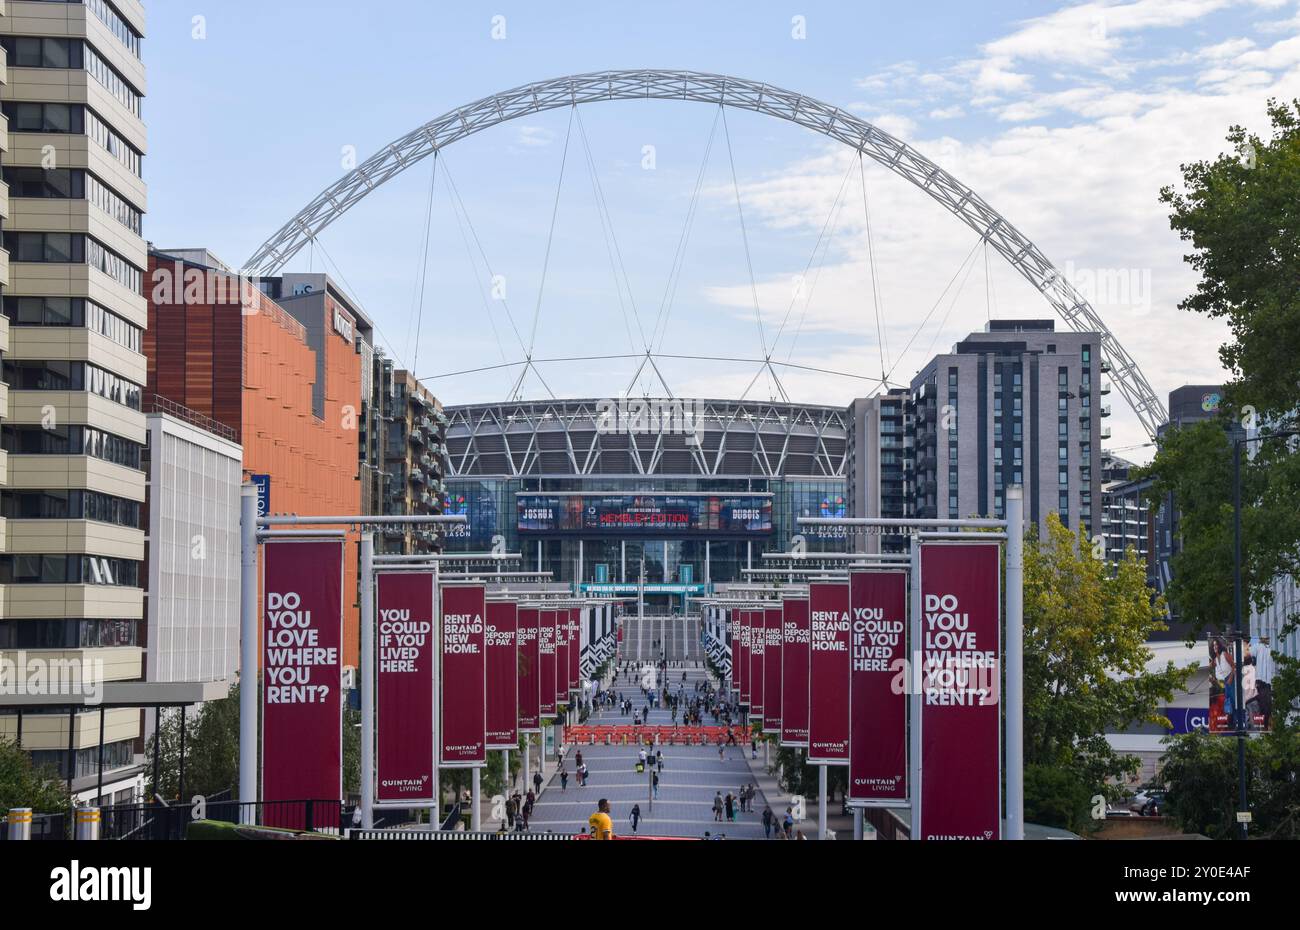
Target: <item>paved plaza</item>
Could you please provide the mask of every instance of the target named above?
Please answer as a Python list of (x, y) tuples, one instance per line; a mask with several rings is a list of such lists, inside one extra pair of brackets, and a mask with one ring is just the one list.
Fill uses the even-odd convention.
[[(570, 774), (567, 790), (561, 790), (558, 775), (553, 777), (535, 807), (529, 828), (534, 831), (577, 832), (586, 830), (587, 820), (601, 798), (609, 799), (616, 835), (632, 834), (630, 815), (633, 804), (639, 804), (642, 817), (638, 831), (642, 835), (702, 838), (706, 831), (731, 838), (764, 839), (761, 816), (766, 800), (760, 788), (753, 802), (754, 813), (741, 813), (737, 802), (734, 822), (716, 822), (712, 808), (716, 793), (737, 795), (741, 787), (756, 781), (745, 757), (749, 746), (726, 746), (722, 761), (715, 746), (661, 746), (665, 760), (657, 800), (649, 801), (649, 773), (637, 774), (638, 746), (567, 746), (565, 765)], [(697, 684), (709, 678), (703, 667), (669, 668), (668, 683), (674, 693), (681, 686), (689, 699)], [(644, 707), (639, 672), (632, 681), (622, 676), (610, 687), (634, 702), (635, 709)], [(591, 725), (631, 723), (631, 718), (620, 715), (617, 708), (603, 708), (586, 722)], [(574, 771), (579, 750), (589, 773), (589, 785), (579, 788)], [(653, 708), (648, 722), (653, 725), (671, 725), (671, 711), (665, 708)], [(773, 808), (778, 819), (784, 809)]]

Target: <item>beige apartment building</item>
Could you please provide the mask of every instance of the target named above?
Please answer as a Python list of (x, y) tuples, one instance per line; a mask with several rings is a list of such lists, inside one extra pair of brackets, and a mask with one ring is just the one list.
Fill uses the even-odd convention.
[[(141, 164), (147, 145), (141, 107), (146, 85), (141, 49), (145, 14), (139, 0), (1, 0), (0, 5), (0, 138), (3, 316), (0, 320), (2, 446), (0, 476), (3, 511), (0, 527), (0, 660), (69, 659), (101, 664), (105, 680), (130, 681), (142, 678), (146, 478), (139, 459), (146, 440), (146, 363), (141, 341), (147, 317), (144, 283), (148, 255), (140, 224), (147, 205)], [(104, 803), (132, 800), (144, 786), (137, 755), (140, 711), (126, 708), (76, 713), (50, 708), (23, 712), (22, 743), (37, 761), (56, 765), (80, 799), (94, 797), (102, 758)], [(13, 708), (0, 706), (0, 738), (15, 739), (19, 719)]]

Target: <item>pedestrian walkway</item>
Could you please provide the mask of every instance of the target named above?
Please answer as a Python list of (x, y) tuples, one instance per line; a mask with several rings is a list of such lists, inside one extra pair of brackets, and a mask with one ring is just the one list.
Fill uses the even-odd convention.
[[(734, 822), (715, 821), (712, 806), (716, 794), (737, 796), (741, 787), (755, 781), (747, 760), (748, 746), (725, 747), (721, 761), (716, 746), (659, 746), (665, 760), (657, 799), (652, 799), (649, 785), (650, 773), (636, 774), (639, 747), (599, 745), (568, 746), (564, 764), (569, 773), (567, 789), (561, 789), (559, 777), (554, 775), (536, 805), (530, 825), (532, 831), (585, 832), (588, 818), (602, 797), (609, 800), (616, 835), (632, 834), (631, 811), (634, 804), (640, 807), (639, 835), (703, 838), (705, 832), (733, 839), (761, 839), (765, 836), (760, 817), (766, 801), (761, 791), (753, 800), (754, 812), (741, 812), (736, 801)], [(680, 686), (688, 699), (695, 693), (695, 685), (708, 680), (707, 670), (688, 662), (689, 668), (669, 668), (666, 682), (652, 681), (657, 686), (666, 685), (675, 693)], [(641, 710), (647, 703), (641, 692), (642, 671), (638, 669), (631, 680), (621, 676), (607, 687), (633, 701), (634, 709)], [(589, 718), (588, 724), (627, 724), (632, 721), (613, 708), (603, 707)], [(673, 721), (669, 708), (653, 707), (648, 718), (651, 725), (668, 725)], [(586, 787), (578, 787), (575, 770), (579, 751), (590, 775)]]

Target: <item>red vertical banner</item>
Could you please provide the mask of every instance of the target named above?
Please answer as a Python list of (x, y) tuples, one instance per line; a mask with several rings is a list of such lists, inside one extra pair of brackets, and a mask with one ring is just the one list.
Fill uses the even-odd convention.
[(748, 709), (750, 696), (749, 689), (749, 610), (736, 610), (736, 629), (740, 636), (740, 647), (736, 651), (736, 687), (740, 693), (740, 705)]
[(485, 660), (486, 594), (484, 585), (443, 585), (441, 592), (442, 607), (441, 628), (441, 732), (440, 765), (446, 767), (476, 767), (486, 764), (486, 665)]
[(760, 608), (750, 611), (749, 640), (749, 666), (747, 678), (749, 683), (751, 724), (761, 728), (764, 709), (765, 635), (765, 611)]
[(568, 653), (568, 690), (572, 692), (581, 688), (581, 676), (580, 671), (582, 636), (582, 607), (573, 607), (568, 610), (569, 620)]
[(858, 571), (850, 573), (851, 651), (850, 692), (850, 745), (848, 802), (852, 807), (907, 800), (907, 754), (906, 633), (907, 577), (904, 571)]
[(491, 601), (486, 608), (485, 652), (486, 658), (486, 743), (488, 749), (517, 749), (519, 729), (518, 658), (517, 634), (518, 610), (515, 601)]
[(765, 609), (764, 675), (763, 680), (764, 700), (763, 733), (779, 734), (781, 727), (780, 719), (782, 682), (781, 672), (782, 630), (783, 610), (781, 606)]
[(805, 749), (808, 745), (808, 731), (810, 612), (808, 598), (789, 599), (783, 602), (781, 662), (781, 746)]
[(569, 701), (567, 682), (568, 678), (568, 609), (559, 609), (554, 611), (555, 669), (554, 687), (556, 698), (557, 711), (567, 708)]
[(376, 575), (376, 644), (377, 801), (425, 801), (433, 799), (435, 674), (437, 639), (434, 574), (430, 572), (383, 572)]
[(539, 717), (543, 719), (557, 717), (556, 692), (556, 616), (558, 612), (552, 609), (540, 609), (539, 614), (537, 643), (539, 682)]
[(540, 658), (538, 649), (539, 639), (539, 609), (519, 607), (517, 614), (518, 683), (518, 725), (521, 733), (535, 733), (541, 731), (540, 701), (541, 687)]
[(919, 705), (920, 779), (913, 834), (918, 839), (984, 840), (1001, 838), (1001, 750), (1000, 677), (1001, 587), (1000, 546), (996, 543), (924, 543), (920, 553), (920, 616), (913, 618), (914, 650), (920, 657)]
[[(268, 541), (263, 548), (264, 571), (262, 735), (263, 747), (262, 796), (264, 800), (334, 800), (342, 797), (341, 647), (342, 643), (344, 543), (332, 541)], [(275, 826), (298, 827), (305, 813), (287, 813)]]
[(739, 696), (739, 632), (738, 613), (735, 609), (727, 608), (723, 614), (730, 667), (730, 682), (731, 698), (738, 702)]
[(825, 764), (847, 764), (849, 757), (850, 622), (849, 611), (849, 585), (845, 583), (814, 582), (810, 584), (809, 739), (807, 762)]

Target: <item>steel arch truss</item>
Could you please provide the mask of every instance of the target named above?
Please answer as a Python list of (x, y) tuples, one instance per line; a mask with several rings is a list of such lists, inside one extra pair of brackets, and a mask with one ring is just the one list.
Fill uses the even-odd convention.
[[(847, 420), (842, 408), (756, 401), (664, 399), (631, 399), (621, 407), (608, 400), (529, 401), (445, 407), (449, 422), (445, 436), (452, 464), (447, 477), (601, 476), (672, 476), (780, 478), (790, 476), (810, 478), (842, 478), (846, 477)], [(685, 411), (684, 419), (657, 417), (653, 411)], [(637, 407), (644, 404), (652, 412), (642, 415)]]
[(615, 70), (562, 77), (525, 85), (455, 109), (393, 142), (322, 192), (257, 250), (244, 266), (247, 273), (269, 275), (278, 271), (324, 229), (373, 190), (448, 144), (509, 120), (567, 106), (600, 101), (640, 99), (681, 100), (729, 106), (785, 119), (844, 143), (916, 185), (981, 236), (1042, 294), (1074, 331), (1100, 333), (1102, 359), (1111, 366), (1113, 381), (1152, 439), (1167, 413), (1135, 362), (1084, 297), (1025, 236), (968, 187), (912, 147), (866, 121), (829, 104), (764, 83), (720, 75), (687, 71)]

